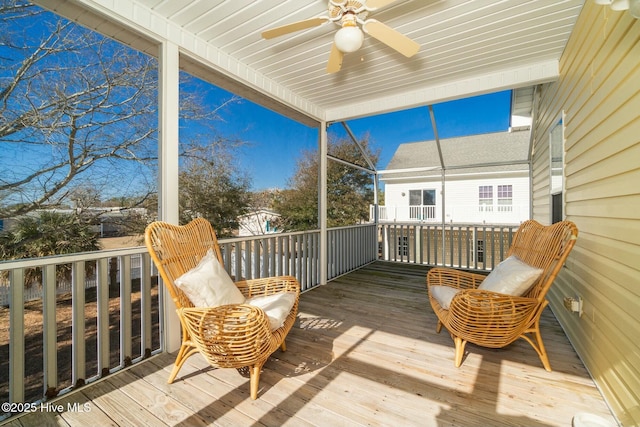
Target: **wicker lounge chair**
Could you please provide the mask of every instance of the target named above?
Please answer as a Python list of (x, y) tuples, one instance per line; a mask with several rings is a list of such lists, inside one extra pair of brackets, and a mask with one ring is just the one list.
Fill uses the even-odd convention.
[(177, 279), (195, 268), (208, 252), (211, 248), (221, 267), (222, 256), (214, 230), (207, 220), (198, 218), (183, 227), (159, 221), (148, 225), (145, 234), (145, 243), (156, 266), (176, 306), (182, 329), (182, 343), (168, 381), (172, 383), (187, 358), (199, 352), (213, 367), (226, 368), (249, 368), (251, 397), (256, 400), (261, 369), (268, 358), (279, 347), (285, 352), (285, 338), (295, 322), (301, 285), (294, 277), (286, 276), (245, 280), (234, 283), (246, 299), (289, 292), (290, 300), (295, 300), (282, 325), (274, 329), (264, 310), (248, 303), (230, 304), (213, 307), (194, 307), (194, 303), (176, 283)]
[[(470, 342), (480, 346), (501, 349), (521, 337), (531, 344), (538, 354), (545, 369), (551, 371), (550, 365), (540, 332), (539, 323), (541, 313), (549, 302), (544, 298), (574, 245), (578, 234), (577, 228), (571, 221), (564, 221), (546, 227), (531, 219), (521, 224), (515, 235), (506, 257), (514, 256), (528, 265), (542, 270), (529, 289), (520, 296), (516, 296), (485, 289), (481, 285), (488, 276), (466, 272), (448, 268), (432, 268), (427, 275), (427, 285), (430, 301), (434, 311), (438, 318), (437, 333), (443, 326), (450, 332), (455, 344), (455, 366), (459, 367), (462, 362), (466, 343)], [(443, 290), (451, 291), (449, 302), (442, 298)]]

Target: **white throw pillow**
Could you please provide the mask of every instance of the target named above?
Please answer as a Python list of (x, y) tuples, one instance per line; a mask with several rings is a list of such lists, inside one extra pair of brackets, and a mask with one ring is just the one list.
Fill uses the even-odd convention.
[(273, 331), (279, 328), (283, 325), (295, 302), (296, 298), (296, 293), (290, 292), (284, 292), (265, 296), (259, 296), (246, 299), (246, 303), (262, 309), (269, 319), (271, 330)]
[(528, 265), (515, 256), (510, 256), (499, 264), (484, 280), (478, 288), (479, 289), (487, 290), (514, 296), (520, 296), (524, 295), (541, 275), (543, 270)]
[(435, 285), (429, 287), (429, 291), (443, 309), (449, 309), (451, 302), (453, 298), (460, 290), (460, 289), (447, 286)]
[(183, 291), (196, 307), (213, 307), (230, 304), (241, 304), (245, 302), (245, 298), (228, 274), (224, 269), (214, 254), (212, 249), (209, 249), (205, 256), (201, 259), (197, 266), (185, 273), (175, 280), (176, 286)]

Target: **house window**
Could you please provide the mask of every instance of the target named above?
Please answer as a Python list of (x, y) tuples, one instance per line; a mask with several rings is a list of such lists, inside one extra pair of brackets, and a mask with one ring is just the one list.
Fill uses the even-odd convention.
[(476, 251), (476, 260), (479, 264), (484, 262), (484, 240), (477, 240)]
[(435, 214), (436, 194), (435, 189), (426, 189), (422, 190), (409, 190), (410, 219), (430, 219), (435, 218)]
[(564, 216), (563, 211), (563, 187), (564, 165), (563, 128), (563, 122), (561, 118), (551, 130), (549, 136), (550, 168), (550, 185), (551, 207), (551, 219), (553, 223), (563, 220)]
[(562, 208), (563, 204), (562, 199), (563, 193), (552, 194), (552, 223), (559, 222), (563, 220), (563, 215)]
[(406, 236), (399, 236), (398, 239), (398, 256), (403, 257), (407, 257), (409, 254), (409, 248), (408, 237)]
[(513, 194), (512, 185), (498, 185), (497, 194), (498, 198), (497, 201), (498, 207), (498, 211), (503, 212), (512, 212), (513, 201), (512, 194)]
[(417, 206), (421, 205), (422, 197), (422, 190), (410, 190), (409, 193), (409, 205), (412, 206)]
[(427, 189), (423, 190), (409, 190), (409, 202), (410, 206), (435, 206), (435, 189)]
[(421, 203), (425, 206), (435, 206), (436, 202), (435, 201), (435, 191), (434, 189), (431, 189), (427, 190), (423, 190), (423, 203)]
[(479, 186), (479, 212), (488, 212), (493, 211), (493, 186)]

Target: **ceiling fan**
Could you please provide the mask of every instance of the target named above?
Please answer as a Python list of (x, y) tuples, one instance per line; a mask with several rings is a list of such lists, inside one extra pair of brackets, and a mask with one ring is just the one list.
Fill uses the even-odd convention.
[(330, 22), (340, 25), (341, 29), (336, 32), (327, 66), (327, 72), (332, 73), (340, 71), (344, 54), (357, 51), (362, 45), (364, 38), (363, 31), (378, 40), (407, 57), (411, 57), (418, 52), (420, 45), (411, 39), (392, 28), (374, 19), (367, 19), (369, 13), (399, 0), (328, 0), (328, 16), (322, 16), (301, 21), (266, 30), (262, 34), (263, 38), (269, 39), (302, 30), (314, 27)]

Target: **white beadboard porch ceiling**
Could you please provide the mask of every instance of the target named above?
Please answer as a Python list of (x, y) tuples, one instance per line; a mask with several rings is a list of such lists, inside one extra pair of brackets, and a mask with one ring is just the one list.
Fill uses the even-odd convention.
[(583, 5), (584, 0), (400, 0), (374, 12), (370, 16), (394, 28), (419, 43), (421, 47), (417, 55), (408, 59), (368, 35), (359, 52), (345, 55), (342, 70), (334, 75), (325, 71), (333, 37), (339, 26), (330, 23), (269, 40), (261, 38), (261, 32), (273, 27), (325, 15), (327, 11), (327, 0), (35, 0), (38, 4), (131, 45), (149, 51), (149, 46), (159, 41), (170, 40), (180, 46), (182, 68), (236, 93), (303, 122), (334, 121), (373, 115), (508, 89), (523, 88), (558, 78), (559, 59)]

